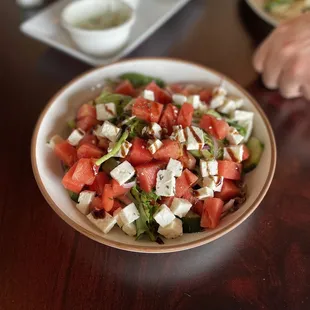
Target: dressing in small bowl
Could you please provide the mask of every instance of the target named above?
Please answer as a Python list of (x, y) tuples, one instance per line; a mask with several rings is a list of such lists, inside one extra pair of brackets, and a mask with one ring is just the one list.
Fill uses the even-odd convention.
[(62, 25), (69, 33), (72, 39), (83, 52), (96, 56), (109, 56), (115, 53), (123, 47), (127, 43), (130, 33), (131, 28), (135, 21), (135, 13), (133, 8), (123, 1), (119, 0), (83, 0), (74, 2), (65, 7), (62, 13)]

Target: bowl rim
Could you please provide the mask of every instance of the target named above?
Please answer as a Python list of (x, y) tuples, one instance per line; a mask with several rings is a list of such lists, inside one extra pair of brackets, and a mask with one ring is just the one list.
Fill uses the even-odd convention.
[[(64, 86), (50, 99), (37, 120), (31, 142), (31, 163), (35, 179), (42, 194), (45, 199), (58, 216), (73, 228), (82, 234), (93, 240), (110, 247), (131, 252), (144, 253), (156, 253), (160, 254), (176, 252), (187, 250), (209, 243), (221, 237), (234, 229), (247, 219), (259, 205), (265, 196), (271, 184), (275, 172), (277, 157), (276, 143), (273, 131), (270, 123), (266, 115), (260, 106), (252, 96), (236, 82), (225, 75), (215, 70), (203, 65), (197, 63), (169, 57), (139, 57), (118, 61), (108, 65), (89, 70), (79, 75)], [(190, 242), (185, 244), (176, 245), (172, 245), (164, 247), (156, 247), (129, 245), (116, 241), (109, 240), (96, 235), (79, 225), (62, 211), (53, 200), (46, 190), (39, 173), (36, 158), (36, 146), (38, 134), (42, 122), (47, 112), (58, 97), (68, 88), (76, 82), (89, 74), (117, 64), (139, 61), (160, 61), (162, 60), (183, 63), (201, 68), (209, 71), (221, 77), (242, 92), (243, 95), (248, 98), (255, 107), (262, 118), (267, 129), (268, 135), (271, 145), (271, 162), (266, 181), (261, 191), (253, 203), (242, 215), (227, 226), (214, 233), (207, 236), (199, 240)]]
[[(82, 0), (75, 2), (71, 2), (66, 5), (61, 12), (61, 23), (63, 27), (69, 31), (72, 31), (77, 33), (92, 34), (108, 34), (119, 30), (125, 28), (130, 27), (135, 23), (136, 19), (136, 11), (133, 7), (123, 0), (118, 0), (118, 1), (126, 6), (130, 9), (130, 17), (123, 23), (116, 26), (105, 29), (92, 29), (92, 30), (80, 28), (71, 24), (71, 23), (67, 22), (65, 18), (64, 17), (65, 12), (72, 6), (80, 4), (81, 2), (85, 2), (88, 0)], [(92, 0), (95, 1), (100, 1), (98, 0)]]

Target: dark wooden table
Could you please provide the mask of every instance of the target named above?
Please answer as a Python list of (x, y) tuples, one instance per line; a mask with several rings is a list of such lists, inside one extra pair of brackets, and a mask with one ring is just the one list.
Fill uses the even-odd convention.
[(1, 0), (0, 5), (0, 86), (1, 110), (0, 234), (0, 310), (45, 309), (124, 309), (128, 310), (189, 309), (310, 309), (310, 164), (310, 105), (304, 99), (284, 100), (275, 92), (269, 92), (262, 86), (251, 65), (251, 58), (256, 45), (271, 29), (257, 18), (245, 4), (236, 0), (194, 0), (130, 56), (173, 56), (201, 63), (223, 72), (243, 85), (257, 98), (269, 117), (275, 132), (278, 146), (278, 165), (273, 183), (265, 199), (255, 213), (244, 223), (227, 235), (208, 245), (188, 251), (165, 255), (146, 255), (123, 252), (100, 245), (76, 232), (56, 215), (42, 197), (34, 180), (30, 163), (30, 139), (37, 117), (50, 97), (62, 86), (90, 67), (70, 57), (22, 35), (18, 29), (20, 22), (32, 12), (22, 12), (12, 0)]

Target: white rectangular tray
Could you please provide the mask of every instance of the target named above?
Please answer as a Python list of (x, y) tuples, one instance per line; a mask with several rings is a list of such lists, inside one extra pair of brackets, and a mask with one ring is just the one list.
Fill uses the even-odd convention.
[(105, 65), (118, 60), (131, 52), (150, 36), (185, 5), (191, 0), (141, 0), (137, 12), (137, 19), (135, 24), (132, 29), (131, 35), (128, 43), (126, 47), (112, 57), (108, 58), (97, 58), (86, 54), (80, 51), (74, 44), (65, 30), (60, 26), (60, 15), (62, 10), (71, 0), (61, 0), (49, 6), (30, 19), (25, 22), (20, 26), (20, 30), (27, 35), (45, 43), (53, 47), (71, 55), (91, 65), (96, 66)]

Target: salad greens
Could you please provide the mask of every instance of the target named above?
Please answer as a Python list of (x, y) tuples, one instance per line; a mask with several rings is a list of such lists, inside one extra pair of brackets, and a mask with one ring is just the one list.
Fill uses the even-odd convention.
[(135, 88), (143, 86), (145, 86), (153, 81), (160, 87), (165, 87), (165, 83), (162, 79), (154, 77), (141, 74), (133, 72), (129, 72), (131, 73), (126, 73), (120, 76), (120, 79), (123, 80), (129, 80), (131, 83)]
[(132, 138), (137, 137), (141, 137), (142, 135), (142, 131), (146, 124), (144, 121), (137, 119), (130, 125), (130, 130), (129, 137)]
[(127, 130), (125, 130), (121, 137), (119, 139), (116, 143), (111, 151), (96, 161), (96, 165), (99, 166), (106, 161), (116, 155), (119, 151), (123, 143), (124, 142), (125, 142), (129, 135), (129, 131)]
[(283, 5), (288, 5), (293, 3), (295, 1), (293, 0), (268, 0), (265, 5), (265, 10), (269, 12), (270, 12), (276, 7)]
[(241, 135), (245, 137), (247, 132), (246, 129), (235, 121), (227, 119), (226, 118), (227, 123), (231, 126), (235, 128)]
[(151, 241), (155, 241), (158, 237), (157, 229), (158, 225), (153, 217), (158, 207), (157, 201), (159, 198), (155, 192), (146, 193), (146, 192), (140, 190), (138, 186), (136, 186), (131, 189), (131, 193), (135, 200), (135, 202), (140, 214), (140, 216), (136, 221), (137, 235), (137, 239), (141, 238), (143, 234), (147, 234)]
[(100, 95), (100, 96), (96, 98), (95, 103), (95, 104), (114, 103), (116, 106), (116, 110), (118, 115), (122, 114), (124, 110), (124, 109), (127, 105), (132, 99), (132, 97), (119, 94), (114, 94), (108, 91), (103, 91)]

